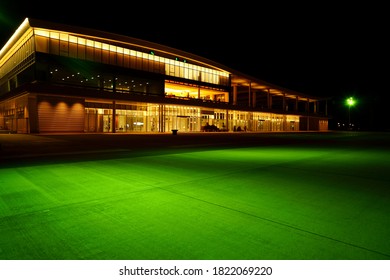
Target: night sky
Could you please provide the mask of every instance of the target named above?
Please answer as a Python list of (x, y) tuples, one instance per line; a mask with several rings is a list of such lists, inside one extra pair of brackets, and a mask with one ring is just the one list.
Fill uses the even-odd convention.
[(52, 6), (44, 6), (30, 1), (28, 5), (16, 5), (10, 1), (0, 1), (0, 45), (3, 46), (19, 25), (27, 17), (101, 30), (155, 42), (205, 57), (249, 75), (307, 95), (331, 98), (330, 105), (333, 122), (346, 120), (348, 111), (344, 101), (347, 97), (352, 96), (359, 101), (351, 111), (351, 116), (361, 129), (381, 129), (390, 128), (385, 122), (390, 119), (386, 113), (390, 104), (389, 91), (387, 84), (388, 76), (389, 51), (388, 34), (389, 19), (385, 5), (363, 4), (326, 4), (315, 2), (311, 4), (287, 4), (283, 3), (267, 4), (260, 2), (255, 5), (248, 1), (222, 2), (219, 7), (210, 1), (194, 1), (182, 5), (172, 4), (166, 1), (158, 3), (143, 1), (139, 3), (113, 1), (113, 7), (109, 6), (110, 2), (84, 4), (80, 1), (53, 2)]

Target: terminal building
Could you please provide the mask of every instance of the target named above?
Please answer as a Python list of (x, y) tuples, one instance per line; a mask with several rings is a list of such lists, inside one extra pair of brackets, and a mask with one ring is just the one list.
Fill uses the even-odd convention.
[(263, 132), (290, 131), (328, 131), (327, 100), (299, 93), (242, 73), (211, 60), (194, 54), (151, 42), (102, 31), (26, 18), (0, 51), (0, 129), (16, 133), (63, 133), (67, 132), (98, 133), (129, 133), (136, 132), (161, 133), (174, 131), (187, 132), (218, 131), (240, 131)]

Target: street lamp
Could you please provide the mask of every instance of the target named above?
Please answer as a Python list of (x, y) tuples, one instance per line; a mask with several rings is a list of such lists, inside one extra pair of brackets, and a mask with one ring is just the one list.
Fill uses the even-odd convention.
[(349, 97), (346, 101), (349, 110), (348, 111), (348, 129), (350, 129), (351, 124), (350, 115), (350, 111), (351, 105), (352, 107), (355, 103), (355, 99), (354, 101), (353, 97)]

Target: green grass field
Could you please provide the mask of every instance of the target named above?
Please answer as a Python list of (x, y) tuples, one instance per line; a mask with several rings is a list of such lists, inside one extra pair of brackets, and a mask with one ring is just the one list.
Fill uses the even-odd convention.
[(56, 163), (27, 164), (0, 169), (0, 260), (85, 260), (313, 260), (363, 259), (368, 260), (390, 259), (390, 178), (390, 151), (371, 148), (343, 148), (330, 146), (270, 145), (256, 147), (238, 147), (204, 150), (181, 149), (175, 152), (150, 154), (134, 156), (130, 153), (117, 158), (89, 160), (61, 161), (60, 156)]

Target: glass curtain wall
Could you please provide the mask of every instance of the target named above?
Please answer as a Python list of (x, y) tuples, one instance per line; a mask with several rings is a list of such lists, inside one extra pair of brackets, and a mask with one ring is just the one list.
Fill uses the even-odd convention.
[(165, 117), (165, 131), (170, 131), (173, 129), (177, 129), (182, 132), (191, 132), (200, 131), (200, 108), (198, 107), (183, 106), (169, 105), (165, 105), (164, 115)]
[(123, 45), (129, 45), (129, 48), (117, 46), (115, 42), (108, 39), (98, 39), (78, 34), (70, 34), (65, 32), (35, 28), (34, 30), (36, 46), (36, 51), (61, 56), (100, 63), (113, 65), (125, 68), (129, 68), (156, 73), (163, 74), (169, 76), (180, 78), (222, 86), (229, 86), (229, 73), (222, 71), (193, 64), (179, 58), (173, 59), (160, 56), (158, 51), (149, 51), (149, 53), (132, 49), (130, 45), (125, 42), (120, 43)]
[(169, 132), (173, 129), (177, 129), (182, 132), (191, 132), (200, 131), (200, 108), (196, 107), (169, 105), (162, 106), (158, 104), (120, 104), (116, 105), (115, 118), (113, 118), (113, 108), (105, 109), (100, 107), (110, 105), (109, 103), (105, 105), (96, 103), (88, 102), (85, 109), (85, 132), (112, 132), (113, 121), (115, 121), (116, 132)]
[(162, 104), (144, 103), (115, 104), (115, 119), (113, 116), (113, 104), (108, 103), (86, 102), (85, 109), (85, 132), (112, 132), (113, 125), (113, 121), (115, 121), (116, 132), (130, 133), (131, 132), (170, 132), (174, 129), (184, 132), (217, 131), (231, 131), (235, 132), (246, 131), (256, 132), (279, 131), (299, 131), (299, 116), (267, 113), (208, 108), (193, 106), (186, 106)]

